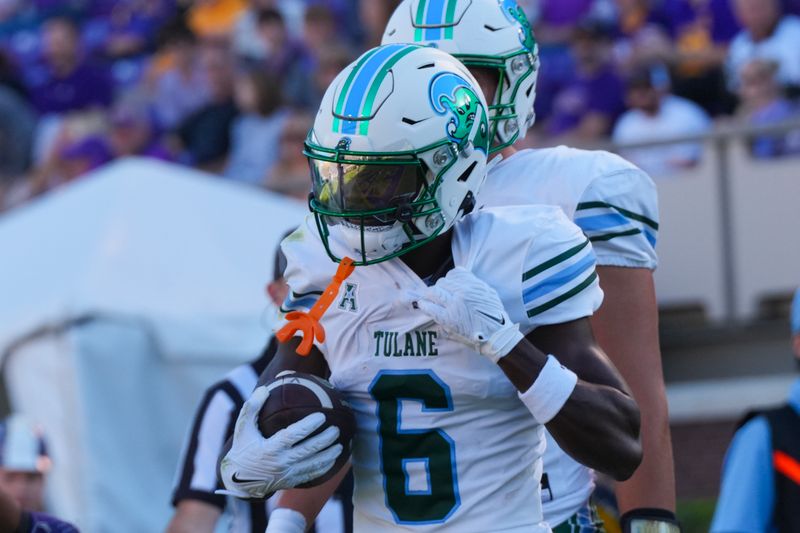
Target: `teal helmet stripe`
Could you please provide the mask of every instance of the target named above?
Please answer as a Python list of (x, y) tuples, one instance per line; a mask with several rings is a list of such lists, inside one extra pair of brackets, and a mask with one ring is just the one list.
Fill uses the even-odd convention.
[(415, 20), (415, 42), (423, 41), (423, 31), (421, 27), (424, 23), (425, 18), (425, 8), (427, 0), (419, 0)]
[[(384, 80), (393, 66), (401, 59), (414, 50), (417, 46), (406, 46), (393, 55), (383, 66), (375, 77), (370, 87), (362, 109), (361, 116), (367, 117), (371, 116), (378, 91)], [(360, 123), (359, 128), (359, 134), (364, 135), (368, 134), (369, 121), (365, 120)]]
[[(453, 26), (458, 0), (420, 0), (417, 10), (415, 20), (415, 34), (414, 38), (416, 42), (425, 40), (434, 41), (442, 38), (447, 39), (452, 39), (454, 31)], [(442, 37), (442, 26), (444, 26), (444, 36)]]
[(441, 39), (442, 29), (441, 30), (445, 0), (429, 0), (425, 24), (427, 26), (434, 26), (425, 28), (425, 40), (436, 40)]
[(342, 116), (346, 99), (349, 89), (363, 64), (371, 58), (379, 49), (375, 48), (363, 54), (349, 74), (342, 88), (334, 110), (334, 118), (332, 126), (332, 130), (336, 132), (340, 130), (340, 119), (337, 117)]
[(448, 0), (447, 10), (446, 12), (445, 21), (447, 25), (444, 32), (444, 39), (453, 39), (455, 9), (457, 4), (457, 0)]
[[(338, 113), (341, 117), (354, 118), (361, 117), (360, 111), (363, 105), (363, 101), (371, 82), (379, 72), (382, 66), (398, 51), (409, 46), (404, 44), (394, 44), (377, 48), (374, 53), (361, 65), (356, 67), (351, 75), (355, 74), (346, 97), (343, 109)], [(341, 123), (341, 133), (352, 134), (356, 133), (356, 121), (344, 118)]]

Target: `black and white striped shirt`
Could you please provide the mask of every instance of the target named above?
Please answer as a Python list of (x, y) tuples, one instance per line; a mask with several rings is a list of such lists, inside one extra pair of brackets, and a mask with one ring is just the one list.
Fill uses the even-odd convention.
[[(277, 341), (273, 338), (258, 359), (235, 368), (222, 379), (207, 389), (195, 415), (179, 465), (172, 500), (173, 507), (185, 500), (196, 500), (208, 503), (228, 512), (231, 520), (229, 531), (233, 533), (263, 533), (267, 524), (269, 502), (247, 501), (215, 494), (215, 490), (222, 487), (217, 474), (217, 463), (225, 442), (232, 436), (236, 420), (240, 409), (255, 387), (258, 379), (273, 357), (277, 349)], [(343, 483), (335, 498), (328, 502), (317, 519), (316, 530), (322, 533), (348, 533), (352, 531), (352, 507), (351, 503), (352, 481)]]

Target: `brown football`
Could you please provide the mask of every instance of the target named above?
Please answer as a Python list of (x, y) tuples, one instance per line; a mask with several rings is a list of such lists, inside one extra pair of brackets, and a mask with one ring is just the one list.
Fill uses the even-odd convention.
[(270, 390), (269, 397), (259, 413), (258, 426), (263, 436), (268, 438), (277, 432), (315, 412), (322, 412), (326, 418), (325, 423), (308, 437), (318, 434), (330, 426), (337, 426), (340, 432), (337, 442), (343, 445), (343, 451), (332, 468), (325, 474), (296, 488), (307, 488), (321, 484), (334, 476), (349, 459), (351, 451), (351, 445), (356, 426), (354, 414), (342, 395), (327, 381), (314, 375), (301, 373), (280, 375), (266, 385)]

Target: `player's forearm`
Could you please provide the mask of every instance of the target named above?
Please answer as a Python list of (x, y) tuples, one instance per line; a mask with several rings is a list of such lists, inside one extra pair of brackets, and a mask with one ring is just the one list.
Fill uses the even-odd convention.
[(208, 504), (204, 502), (193, 500), (184, 500), (179, 503), (175, 513), (167, 528), (166, 533), (213, 533), (217, 522), (221, 514), (221, 509), (213, 505)]
[(652, 273), (645, 269), (610, 267), (598, 267), (601, 285), (605, 292), (604, 304), (592, 318), (592, 325), (599, 343), (627, 382), (640, 409), (642, 418), (642, 444), (644, 457), (641, 465), (629, 480), (618, 485), (616, 491), (621, 512), (636, 508), (659, 508), (675, 511), (675, 479), (668, 413), (658, 336), (658, 317)]
[(292, 489), (279, 492), (277, 507), (282, 508), (291, 509), (302, 514), (306, 522), (307, 528), (312, 524), (323, 507), (333, 494), (350, 469), (350, 464), (348, 463), (334, 476), (329, 480), (318, 486), (306, 489)]
[(634, 400), (622, 392), (607, 386), (599, 385), (578, 381), (574, 391), (565, 405), (547, 425), (548, 431), (563, 449), (578, 462), (604, 473), (619, 481), (630, 478), (642, 460), (642, 448), (639, 436), (640, 426), (639, 411)]
[(279, 345), (275, 355), (270, 363), (260, 376), (258, 381), (258, 385), (263, 385), (273, 380), (281, 371), (291, 370), (302, 373), (312, 374), (320, 377), (327, 378), (329, 371), (323, 355), (316, 347), (312, 347), (310, 354), (307, 356), (300, 356), (295, 351), (301, 340), (299, 336)]
[[(563, 405), (552, 418), (544, 421), (553, 436), (566, 452), (580, 462), (618, 479), (628, 479), (641, 461), (641, 447), (639, 439), (639, 412), (634, 400), (624, 391), (609, 385), (590, 383), (579, 379)], [(510, 380), (520, 392), (528, 391), (533, 386), (547, 362), (547, 356), (525, 338), (505, 357), (500, 360), (498, 364)]]

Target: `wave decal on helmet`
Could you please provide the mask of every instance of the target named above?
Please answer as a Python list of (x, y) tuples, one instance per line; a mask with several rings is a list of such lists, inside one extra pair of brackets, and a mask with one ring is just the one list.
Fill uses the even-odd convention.
[(443, 72), (434, 77), (431, 81), (429, 87), (429, 97), (431, 105), (439, 116), (451, 112), (451, 117), (447, 124), (447, 134), (450, 139), (463, 148), (470, 140), (475, 147), (485, 153), (489, 143), (488, 134), (488, 122), (487, 113), (470, 83), (463, 78), (453, 73)]
[(510, 22), (514, 22), (520, 25), (519, 32), (520, 43), (529, 51), (533, 52), (536, 46), (536, 42), (528, 19), (523, 10), (518, 4), (516, 0), (497, 0), (503, 13)]

